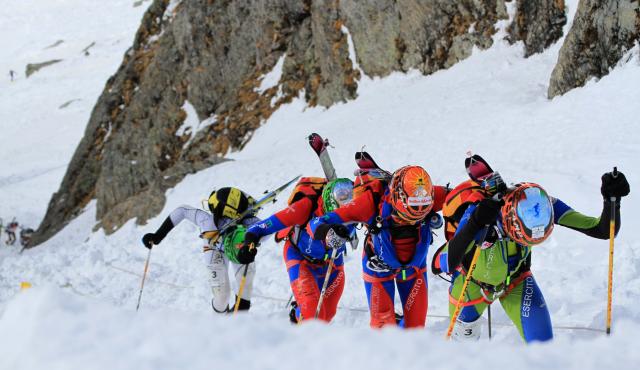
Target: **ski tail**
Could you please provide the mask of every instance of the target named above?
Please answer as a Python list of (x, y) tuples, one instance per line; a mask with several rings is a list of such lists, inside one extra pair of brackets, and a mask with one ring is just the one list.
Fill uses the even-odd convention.
[(468, 174), (471, 179), (477, 182), (481, 182), (485, 178), (490, 175), (494, 172), (491, 167), (486, 160), (479, 155), (475, 154), (468, 153), (468, 156), (465, 160), (465, 168)]
[(328, 139), (324, 138), (324, 140), (318, 133), (312, 133), (308, 138), (310, 145), (319, 158), (324, 174), (328, 181), (335, 180), (337, 177), (334, 167), (328, 152), (326, 149), (330, 145)]
[(381, 168), (380, 167), (369, 153), (364, 151), (359, 151), (355, 153), (355, 160), (358, 167), (354, 172), (355, 176), (359, 177), (367, 175), (367, 176), (387, 182), (392, 178), (392, 173)]
[(380, 167), (369, 153), (365, 151), (359, 151), (355, 153), (355, 159), (357, 166), (361, 169), (380, 169)]
[(310, 145), (317, 155), (320, 156), (321, 153), (324, 152), (329, 145), (329, 143), (328, 139), (323, 139), (320, 135), (316, 133), (312, 133), (308, 138), (309, 142)]
[[(316, 133), (312, 133), (308, 138), (310, 145), (319, 158), (323, 171), (327, 180), (330, 181), (337, 179), (335, 168), (328, 153), (327, 148), (330, 144), (328, 139), (322, 137)], [(354, 232), (350, 237), (349, 243), (350, 243), (353, 250), (357, 249), (359, 241), (356, 233)]]

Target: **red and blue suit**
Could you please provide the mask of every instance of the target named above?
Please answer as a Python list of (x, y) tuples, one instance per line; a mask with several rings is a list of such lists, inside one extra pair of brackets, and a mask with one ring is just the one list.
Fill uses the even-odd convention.
[[(321, 291), (330, 261), (330, 253), (325, 246), (324, 241), (313, 240), (310, 236), (308, 226), (309, 220), (323, 214), (323, 202), (322, 197), (304, 197), (266, 219), (251, 226), (247, 231), (262, 237), (292, 227), (284, 245), (283, 254), (289, 276), (291, 288), (297, 303), (296, 314), (297, 321), (314, 318)], [(318, 319), (329, 322), (336, 314), (338, 303), (344, 288), (345, 280), (343, 255), (346, 248), (344, 243), (337, 251), (337, 256), (333, 262), (333, 269), (325, 293)], [(350, 226), (350, 232), (354, 232), (355, 226)]]
[[(399, 325), (406, 328), (425, 327), (428, 304), (426, 265), (427, 252), (432, 240), (431, 228), (427, 217), (423, 222), (411, 225), (403, 225), (395, 222), (392, 216), (393, 210), (389, 201), (390, 197), (388, 189), (377, 201), (373, 191), (367, 191), (349, 203), (330, 213), (316, 218), (309, 223), (312, 235), (320, 224), (336, 224), (367, 223), (369, 231), (365, 243), (362, 260), (364, 283), (370, 311), (370, 326), (376, 328), (388, 325), (397, 325), (394, 308), (395, 289), (397, 288), (402, 304), (404, 316)], [(446, 188), (437, 186), (434, 189), (434, 201), (432, 212), (441, 211), (446, 194)]]

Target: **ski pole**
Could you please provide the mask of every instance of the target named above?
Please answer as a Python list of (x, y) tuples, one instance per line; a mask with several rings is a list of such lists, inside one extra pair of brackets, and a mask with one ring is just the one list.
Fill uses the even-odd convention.
[(488, 312), (488, 334), (490, 341), (492, 337), (492, 330), (491, 313), (491, 305), (489, 304), (487, 308)]
[[(234, 307), (233, 313), (234, 315), (238, 312), (240, 303), (244, 290), (246, 283), (246, 279), (248, 271), (249, 264), (246, 264), (244, 268), (243, 274), (239, 287), (238, 293)], [(250, 250), (254, 249), (255, 245), (252, 243), (250, 246)]]
[(338, 248), (333, 248), (329, 263), (323, 284), (319, 299), (314, 318), (317, 319), (319, 316), (322, 305), (328, 284), (331, 274), (335, 258), (336, 258)]
[(141, 300), (141, 299), (148, 269), (151, 253), (152, 248), (149, 248), (148, 254), (146, 260), (144, 268), (143, 276), (142, 277), (140, 290), (136, 308), (137, 312), (140, 306)]
[(479, 244), (477, 245), (468, 271), (460, 294), (456, 303), (456, 307), (454, 312), (450, 320), (445, 339), (449, 340), (451, 336), (456, 321), (461, 309), (464, 296), (474, 270), (481, 251), (481, 247), (485, 239), (489, 229), (489, 225), (487, 225), (484, 230), (483, 235)]
[(287, 309), (291, 303), (294, 297), (293, 293), (292, 293), (289, 298), (285, 306), (285, 309)]
[(238, 294), (234, 307), (233, 313), (234, 315), (238, 312), (241, 299), (244, 289), (246, 282), (246, 278), (249, 264), (246, 264), (244, 268), (243, 274), (239, 288)]
[[(606, 334), (610, 335), (611, 330), (612, 314), (612, 295), (613, 273), (614, 242), (615, 236), (615, 225), (616, 221), (615, 216), (615, 206), (616, 198), (611, 196), (611, 210), (610, 227), (609, 250), (608, 282), (608, 295), (607, 306), (606, 329)], [(612, 174), (613, 178), (616, 178), (618, 175), (617, 167), (614, 167)]]

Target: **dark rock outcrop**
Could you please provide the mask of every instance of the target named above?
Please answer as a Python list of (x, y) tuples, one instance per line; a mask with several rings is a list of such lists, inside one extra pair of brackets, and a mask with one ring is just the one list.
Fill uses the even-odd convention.
[(38, 63), (30, 63), (26, 65), (25, 72), (26, 78), (28, 78), (33, 74), (37, 72), (41, 69), (54, 64), (58, 63), (62, 61), (61, 59), (55, 59), (44, 62)]
[(426, 74), (449, 67), (470, 55), (474, 45), (484, 50), (492, 45), (492, 36), (496, 31), (494, 27), (497, 20), (507, 18), (506, 7), (502, 0), (464, 1), (459, 0), (411, 1), (375, 0), (361, 2), (353, 1), (340, 1), (340, 9), (344, 22), (352, 36), (357, 54), (357, 61), (365, 74), (372, 76), (383, 76), (395, 71), (407, 71), (415, 68)]
[(549, 99), (562, 94), (574, 88), (582, 86), (591, 78), (600, 78), (608, 74), (610, 69), (618, 63), (626, 51), (638, 42), (640, 34), (640, 2), (636, 0), (581, 0), (572, 26), (559, 53), (558, 61), (552, 73), (548, 90)]
[[(116, 74), (109, 79), (93, 111), (84, 136), (74, 155), (58, 192), (54, 194), (45, 217), (32, 241), (37, 244), (50, 237), (80, 213), (90, 200), (96, 199), (99, 224), (108, 234), (133, 217), (141, 224), (162, 210), (165, 191), (176, 184), (186, 175), (223, 161), (227, 152), (241, 149), (250, 138), (254, 130), (282, 105), (303, 93), (308, 104), (325, 106), (355, 98), (360, 75), (349, 56), (346, 27), (353, 40), (359, 66), (369, 76), (382, 76), (394, 71), (417, 69), (426, 74), (448, 67), (469, 56), (473, 47), (486, 48), (491, 47), (495, 21), (507, 17), (504, 0), (367, 1), (339, 0), (185, 1), (154, 0), (144, 17), (135, 39)], [(209, 123), (192, 138), (190, 134), (177, 135), (187, 115), (183, 108), (187, 102), (196, 110), (199, 121)], [(260, 89), (262, 77), (273, 69), (282, 57), (282, 73), (277, 86)]]
[(508, 34), (507, 39), (512, 44), (518, 41), (523, 41), (525, 49), (525, 58), (541, 52), (561, 38), (563, 34), (563, 28), (567, 21), (564, 0), (516, 0), (516, 11), (515, 18), (509, 26), (507, 30)]

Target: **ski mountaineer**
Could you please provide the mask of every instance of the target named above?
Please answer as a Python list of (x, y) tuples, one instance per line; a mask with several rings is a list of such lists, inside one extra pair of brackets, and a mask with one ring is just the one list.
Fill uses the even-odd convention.
[[(432, 273), (437, 274), (444, 272), (452, 275), (452, 281), (449, 293), (449, 315), (453, 316), (475, 249), (480, 245), (480, 253), (465, 293), (462, 308), (455, 324), (452, 336), (457, 340), (478, 340), (481, 334), (480, 317), (490, 304), (498, 300), (525, 342), (547, 341), (553, 338), (550, 314), (541, 291), (531, 271), (531, 253), (535, 246), (546, 240), (551, 233), (555, 224), (561, 225), (598, 239), (608, 239), (611, 214), (611, 198), (615, 197), (616, 234), (620, 226), (620, 198), (629, 194), (629, 185), (623, 174), (605, 173), (602, 177), (601, 192), (604, 198), (604, 206), (600, 217), (589, 217), (576, 211), (559, 199), (550, 196), (540, 185), (532, 183), (520, 183), (507, 190), (499, 174), (493, 171), (480, 156), (474, 155), (467, 169), (471, 178), (452, 190), (445, 203), (445, 219), (448, 204), (465, 191), (471, 200), (465, 210), (454, 220), (458, 223), (454, 237), (435, 254), (432, 263)], [(498, 199), (494, 194), (506, 192), (503, 199)], [(463, 186), (469, 182), (473, 187)]]
[(14, 219), (7, 225), (5, 230), (7, 235), (6, 245), (12, 245), (15, 243), (16, 239), (16, 233), (19, 227), (19, 223)]
[[(200, 237), (208, 241), (204, 248), (204, 260), (211, 273), (212, 307), (216, 313), (225, 313), (229, 312), (230, 285), (228, 273), (229, 264), (237, 282), (241, 281), (245, 267), (237, 261), (236, 255), (238, 250), (235, 246), (243, 237), (245, 228), (260, 220), (251, 212), (238, 222), (237, 226), (230, 228), (220, 236), (218, 230), (222, 229), (228, 224), (236, 220), (254, 203), (254, 199), (237, 188), (225, 187), (211, 192), (208, 201), (208, 207), (211, 213), (185, 205), (177, 208), (166, 218), (158, 230), (154, 233), (144, 234), (142, 241), (145, 247), (150, 248), (160, 243), (171, 230), (183, 220), (187, 220), (199, 227), (201, 232)], [(248, 265), (245, 286), (239, 303), (238, 310), (249, 310), (256, 265), (252, 263)]]
[[(288, 207), (257, 223), (248, 228), (243, 246), (238, 256), (240, 261), (244, 263), (253, 262), (257, 251), (252, 245), (258, 245), (260, 238), (284, 230), (287, 234), (281, 236), (285, 241), (283, 255), (290, 281), (291, 288), (296, 301), (290, 315), (291, 321), (297, 323), (314, 318), (321, 296), (330, 264), (333, 264), (317, 318), (328, 323), (335, 316), (338, 303), (343, 291), (345, 282), (343, 254), (346, 252), (345, 241), (354, 230), (355, 226), (344, 227), (337, 233), (340, 237), (328, 242), (312, 239), (307, 223), (313, 218), (338, 209), (351, 201), (353, 194), (353, 182), (345, 178), (340, 178), (327, 182), (321, 178), (302, 178), (291, 197)], [(322, 180), (315, 183), (317, 190), (312, 189), (311, 179)], [(332, 251), (331, 246), (337, 247), (335, 258), (331, 259)], [(305, 182), (309, 183), (304, 192)]]
[[(378, 328), (388, 325), (399, 325), (406, 328), (424, 327), (426, 321), (428, 301), (427, 292), (426, 260), (428, 249), (432, 240), (430, 216), (441, 209), (447, 191), (445, 187), (433, 186), (431, 179), (426, 170), (419, 166), (405, 166), (395, 172), (388, 183), (380, 178), (364, 182), (360, 176), (356, 178), (356, 192), (353, 201), (324, 216), (313, 219), (310, 223), (310, 232), (316, 240), (324, 240), (331, 229), (340, 236), (345, 237), (343, 224), (366, 223), (368, 231), (364, 246), (362, 262), (364, 283), (370, 311), (370, 327)], [(394, 306), (395, 288), (397, 287), (401, 299), (404, 316), (402, 320), (396, 321)]]

